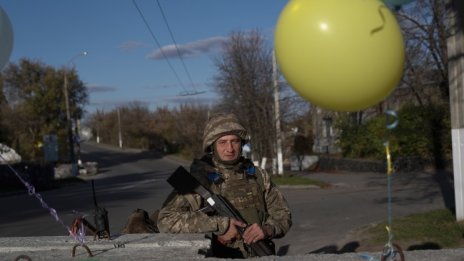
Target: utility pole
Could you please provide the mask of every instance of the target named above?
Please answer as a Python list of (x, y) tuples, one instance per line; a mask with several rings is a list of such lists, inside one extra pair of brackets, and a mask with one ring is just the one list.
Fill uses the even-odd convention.
[(99, 128), (99, 122), (97, 122), (96, 131), (97, 137), (96, 138), (96, 142), (99, 143), (100, 143)]
[(77, 119), (76, 117), (75, 121), (76, 123), (75, 130), (76, 136), (75, 134), (76, 139), (77, 149), (77, 162), (78, 166), (80, 166), (82, 165), (81, 154), (81, 148), (80, 144), (81, 140), (80, 129), (81, 129), (80, 124), (80, 119)]
[[(71, 164), (74, 164), (75, 162), (74, 143), (72, 125), (72, 121), (70, 113), (70, 108), (68, 91), (68, 84), (67, 69), (69, 68), (65, 68), (64, 71), (64, 82), (63, 89), (65, 101), (66, 116), (67, 124), (68, 137), (69, 153), (69, 159)], [(68, 61), (67, 66), (70, 67), (70, 66), (75, 59), (81, 56), (86, 56), (88, 52), (84, 51), (74, 56)]]
[(279, 175), (283, 175), (283, 166), (282, 143), (281, 133), (280, 118), (280, 109), (279, 96), (278, 83), (277, 66), (276, 62), (275, 51), (273, 51), (272, 59), (273, 73), (274, 97), (275, 107), (274, 105), (275, 110), (275, 114), (276, 134), (276, 139), (277, 161), (277, 174)]
[(119, 147), (122, 148), (123, 144), (122, 140), (121, 125), (120, 113), (120, 109), (118, 107), (117, 111), (118, 121), (118, 131), (119, 143)]
[(450, 35), (447, 41), (449, 80), (450, 104), (451, 121), (452, 149), (455, 197), (456, 217), (457, 221), (464, 221), (464, 34), (463, 30), (464, 26), (464, 2), (461, 0), (448, 0), (447, 5), (450, 16)]
[(103, 110), (103, 108), (101, 112), (99, 112), (101, 111), (97, 109), (95, 121), (96, 121), (96, 135), (97, 133), (96, 142), (99, 143), (100, 143), (100, 123), (102, 118)]
[(63, 89), (65, 101), (66, 116), (67, 124), (68, 148), (69, 146), (69, 160), (71, 164), (73, 164), (75, 160), (74, 149), (73, 142), (74, 144), (73, 138), (72, 123), (70, 114), (70, 110), (68, 92), (68, 82), (66, 69), (65, 67), (64, 76), (64, 84)]

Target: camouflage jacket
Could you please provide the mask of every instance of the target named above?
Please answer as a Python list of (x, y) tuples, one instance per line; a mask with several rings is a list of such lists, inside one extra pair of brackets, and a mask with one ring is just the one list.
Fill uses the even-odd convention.
[[(287, 202), (279, 190), (271, 181), (269, 174), (263, 169), (253, 166), (251, 161), (242, 159), (240, 164), (232, 168), (214, 162), (210, 159), (203, 157), (202, 160), (195, 160), (191, 166), (190, 172), (199, 171), (203, 172), (211, 179), (210, 190), (224, 197), (238, 210), (249, 224), (258, 223), (263, 227), (271, 228), (272, 238), (283, 237), (292, 226), (291, 214)], [(229, 218), (203, 212), (202, 209), (206, 206), (201, 197), (196, 193), (180, 195), (173, 191), (165, 201), (158, 217), (158, 227), (161, 233), (205, 233), (212, 232), (217, 235), (223, 235), (228, 228)], [(217, 177), (210, 178), (211, 173), (215, 173)], [(255, 170), (254, 173), (248, 173), (250, 168)], [(257, 211), (248, 211), (253, 208)]]

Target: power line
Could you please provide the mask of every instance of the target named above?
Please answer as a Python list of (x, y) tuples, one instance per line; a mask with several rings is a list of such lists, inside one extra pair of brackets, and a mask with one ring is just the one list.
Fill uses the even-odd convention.
[(159, 48), (160, 51), (163, 56), (168, 64), (170, 68), (173, 72), (179, 83), (184, 90), (187, 91), (187, 90), (180, 79), (176, 71), (170, 62), (168, 58), (164, 52), (159, 42), (153, 32), (147, 21), (144, 16), (137, 4), (135, 0), (132, 0), (133, 3), (146, 26), (153, 39)]
[(160, 0), (156, 0), (164, 21), (169, 32), (172, 40), (175, 46), (176, 51), (178, 56), (182, 63), (184, 69), (189, 79), (193, 89), (196, 94), (197, 92), (197, 91), (194, 84), (190, 74), (185, 63), (183, 58), (179, 50), (178, 45), (175, 39), (173, 34), (166, 17), (159, 1)]

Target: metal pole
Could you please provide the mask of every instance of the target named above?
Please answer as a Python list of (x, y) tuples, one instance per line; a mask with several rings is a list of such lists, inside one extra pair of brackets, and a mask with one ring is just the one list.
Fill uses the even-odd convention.
[(277, 68), (275, 55), (275, 51), (273, 51), (272, 59), (273, 71), (274, 94), (275, 107), (275, 112), (276, 132), (276, 136), (277, 142), (276, 140), (277, 158), (277, 171), (278, 175), (283, 175), (283, 166), (282, 143), (281, 133), (280, 118), (280, 111), (279, 96), (278, 83)]
[(455, 197), (456, 217), (458, 221), (464, 220), (464, 34), (463, 30), (464, 24), (462, 14), (464, 14), (464, 4), (462, 0), (447, 0), (450, 17), (450, 27), (451, 31), (450, 36), (447, 41), (448, 57), (449, 82), (450, 102), (451, 124), (453, 163)]
[(118, 121), (118, 130), (119, 142), (119, 146), (121, 149), (123, 144), (122, 141), (121, 125), (120, 114), (120, 110), (118, 107), (117, 111)]
[(102, 116), (100, 115), (104, 113), (103, 108), (101, 112), (97, 109), (96, 120), (96, 129), (97, 135), (96, 139), (97, 143), (100, 143), (100, 130), (99, 132), (100, 127), (100, 123)]
[(97, 122), (96, 132), (97, 132), (96, 142), (99, 143), (100, 143), (99, 128), (99, 122)]
[(68, 90), (67, 69), (65, 69), (64, 72), (64, 83), (63, 87), (65, 102), (66, 115), (67, 125), (69, 154), (69, 160), (71, 164), (74, 163), (75, 159), (73, 141), (72, 123), (71, 121), (69, 103)]
[[(63, 88), (65, 101), (66, 117), (67, 123), (69, 154), (69, 159), (71, 164), (75, 163), (74, 143), (73, 136), (72, 123), (70, 111), (70, 107), (68, 90), (68, 86), (67, 69), (69, 68), (65, 68), (64, 71), (64, 83)], [(69, 60), (67, 64), (67, 67), (78, 57), (87, 55), (87, 52), (84, 51), (76, 55)]]
[(80, 121), (79, 119), (75, 119), (76, 126), (75, 127), (76, 139), (78, 140), (75, 140), (77, 147), (77, 160), (78, 166), (80, 166), (82, 165), (81, 154), (81, 148), (80, 143), (81, 139), (80, 134)]

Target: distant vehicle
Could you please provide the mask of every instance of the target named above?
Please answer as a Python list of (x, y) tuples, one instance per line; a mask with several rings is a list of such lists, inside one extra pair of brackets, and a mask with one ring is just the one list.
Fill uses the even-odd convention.
[(92, 134), (92, 130), (88, 127), (82, 127), (80, 131), (80, 141), (82, 142), (86, 142), (90, 140), (93, 136)]
[(10, 164), (17, 163), (21, 162), (22, 159), (20, 155), (13, 149), (4, 144), (0, 143), (0, 164)]

